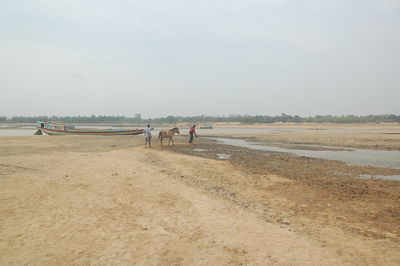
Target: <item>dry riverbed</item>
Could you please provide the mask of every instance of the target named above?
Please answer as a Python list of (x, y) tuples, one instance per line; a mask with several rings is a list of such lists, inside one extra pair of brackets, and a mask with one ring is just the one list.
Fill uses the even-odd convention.
[[(307, 264), (400, 265), (400, 181), (358, 179), (359, 174), (400, 174), (400, 170), (350, 165), (341, 162), (295, 156), (290, 154), (259, 151), (219, 144), (210, 140), (198, 138), (195, 145), (186, 145), (186, 136), (176, 138), (176, 146), (160, 148), (156, 142), (153, 149), (143, 149), (143, 137), (34, 136), (30, 137), (0, 137), (0, 264), (71, 264), (212, 265), (276, 264), (280, 265)], [(289, 137), (277, 137), (273, 141), (286, 142)], [(217, 154), (231, 155), (223, 161)], [(337, 140), (337, 146), (349, 146)], [(257, 136), (259, 141), (267, 136)]]

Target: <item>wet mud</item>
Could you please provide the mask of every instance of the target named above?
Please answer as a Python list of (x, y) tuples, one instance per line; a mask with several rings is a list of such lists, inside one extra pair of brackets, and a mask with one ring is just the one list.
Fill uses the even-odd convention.
[[(166, 147), (168, 150), (189, 155), (221, 160), (219, 154), (226, 154), (223, 159), (234, 167), (252, 175), (259, 176), (261, 181), (265, 176), (272, 175), (280, 176), (291, 180), (290, 184), (282, 184), (273, 188), (276, 193), (296, 203), (290, 206), (283, 206), (286, 211), (298, 216), (304, 215), (310, 219), (323, 217), (326, 223), (335, 224), (339, 222), (354, 231), (378, 238), (383, 238), (390, 236), (400, 240), (400, 182), (393, 180), (372, 179), (360, 178), (360, 176), (368, 177), (382, 175), (386, 176), (399, 175), (400, 170), (388, 168), (370, 166), (352, 165), (339, 161), (299, 156), (289, 153), (255, 150), (229, 145), (220, 144), (214, 140), (204, 139), (199, 139), (195, 145), (182, 145)], [(259, 193), (261, 199), (263, 192), (256, 188), (260, 184), (249, 178), (247, 190), (252, 189), (255, 194)], [(235, 195), (229, 188), (222, 186), (216, 190), (224, 191), (229, 195)], [(267, 191), (270, 187), (266, 182), (264, 187)], [(247, 202), (244, 199), (240, 200), (236, 199), (241, 202)]]

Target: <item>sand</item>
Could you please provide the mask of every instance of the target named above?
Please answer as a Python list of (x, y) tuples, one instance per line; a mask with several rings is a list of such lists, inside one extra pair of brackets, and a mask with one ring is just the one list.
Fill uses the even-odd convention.
[(400, 150), (400, 133), (353, 132), (330, 132), (309, 130), (299, 134), (296, 132), (283, 132), (259, 135), (254, 138), (256, 141), (271, 142), (279, 142), (299, 144), (304, 144), (323, 145), (330, 146), (367, 149), (390, 150)]
[[(286, 158), (284, 164), (285, 171), (275, 171), (260, 166), (268, 159), (244, 161), (245, 157), (251, 158), (255, 153), (243, 154), (230, 160), (220, 160), (187, 154), (186, 149), (218, 146), (198, 138), (195, 146), (186, 145), (186, 137), (176, 137), (176, 147), (161, 148), (156, 143), (153, 149), (144, 149), (142, 136), (113, 137), (66, 136), (34, 136), (30, 137), (0, 137), (0, 265), (27, 264), (50, 265), (64, 264), (179, 265), (305, 265), (335, 265), (340, 264), (363, 265), (398, 265), (400, 261), (399, 235), (400, 213), (399, 206), (400, 197), (396, 189), (390, 190), (395, 181), (371, 181), (368, 197), (359, 193), (358, 181), (351, 182), (353, 176), (343, 177), (356, 193), (347, 190), (342, 194), (334, 189), (338, 184), (318, 183), (323, 175), (303, 180), (306, 175), (303, 171), (299, 177), (286, 169), (301, 169), (301, 163), (295, 158)], [(322, 168), (337, 167), (347, 173), (359, 170), (334, 164), (329, 166), (320, 161), (314, 161)], [(368, 207), (375, 199), (379, 204)], [(223, 151), (230, 148), (220, 146)]]

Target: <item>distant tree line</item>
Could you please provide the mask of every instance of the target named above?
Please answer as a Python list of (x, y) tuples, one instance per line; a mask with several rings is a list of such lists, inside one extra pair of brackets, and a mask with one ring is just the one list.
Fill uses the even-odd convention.
[(297, 115), (288, 115), (284, 113), (278, 116), (258, 115), (244, 115), (214, 116), (203, 115), (195, 116), (170, 116), (164, 117), (143, 119), (140, 114), (136, 114), (132, 117), (118, 116), (43, 116), (17, 116), (9, 118), (5, 116), (0, 116), (0, 123), (34, 123), (37, 121), (57, 121), (65, 123), (83, 123), (87, 124), (94, 123), (106, 123), (110, 124), (133, 123), (197, 123), (201, 122), (205, 123), (222, 122), (258, 123), (271, 123), (282, 122), (305, 123), (321, 123), (325, 122), (334, 123), (378, 123), (382, 122), (391, 123), (395, 122), (400, 123), (400, 115), (389, 114), (379, 115), (368, 115), (364, 116), (344, 115), (340, 116), (328, 115), (320, 115), (309, 117), (301, 117)]

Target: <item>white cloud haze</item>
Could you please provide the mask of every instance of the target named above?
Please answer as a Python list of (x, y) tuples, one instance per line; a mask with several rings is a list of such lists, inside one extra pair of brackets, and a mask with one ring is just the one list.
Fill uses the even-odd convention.
[(338, 1), (240, 0), (187, 1), (86, 0), (0, 0), (0, 115), (131, 115), (142, 113), (143, 117), (207, 114), (212, 115), (245, 114), (264, 114), (273, 115), (283, 113), (304, 115), (327, 114), (365, 114), (400, 113), (400, 0)]

